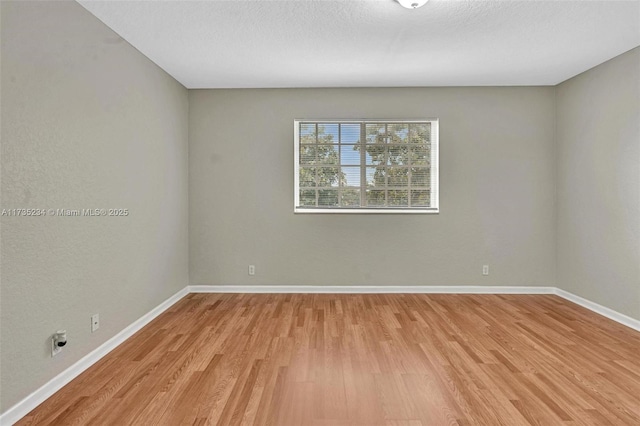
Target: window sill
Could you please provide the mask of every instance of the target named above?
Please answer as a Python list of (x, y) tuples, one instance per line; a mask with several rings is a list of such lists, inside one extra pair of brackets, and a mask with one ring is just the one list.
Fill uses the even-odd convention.
[(422, 209), (400, 208), (358, 208), (354, 209), (344, 208), (328, 208), (324, 209), (320, 208), (302, 208), (296, 207), (294, 209), (294, 213), (299, 214), (439, 214), (439, 208)]

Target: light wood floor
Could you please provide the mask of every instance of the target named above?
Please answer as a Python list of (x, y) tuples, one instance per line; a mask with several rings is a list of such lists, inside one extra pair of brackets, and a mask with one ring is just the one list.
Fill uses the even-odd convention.
[(363, 425), (429, 426), (446, 425), (640, 425), (640, 334), (552, 295), (347, 295), (191, 294), (177, 304), (29, 414), (18, 424), (141, 425)]

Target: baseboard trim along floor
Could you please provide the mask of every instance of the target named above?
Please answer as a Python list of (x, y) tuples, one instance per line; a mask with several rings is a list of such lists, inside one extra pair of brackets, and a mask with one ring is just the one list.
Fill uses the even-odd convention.
[(554, 294), (555, 294), (562, 298), (577, 304), (594, 312), (637, 331), (640, 331), (640, 321), (611, 309), (566, 291), (558, 288), (554, 288)]
[(12, 425), (60, 389), (110, 352), (189, 293), (306, 293), (379, 294), (383, 293), (450, 294), (554, 294), (637, 331), (640, 331), (640, 321), (556, 287), (458, 286), (232, 286), (190, 285), (179, 291), (117, 334), (8, 410), (0, 416), (0, 425)]
[(193, 285), (189, 287), (189, 293), (288, 293), (311, 294), (389, 294), (399, 293), (418, 294), (512, 294), (554, 294), (555, 287), (515, 287), (493, 286), (223, 286), (201, 285)]

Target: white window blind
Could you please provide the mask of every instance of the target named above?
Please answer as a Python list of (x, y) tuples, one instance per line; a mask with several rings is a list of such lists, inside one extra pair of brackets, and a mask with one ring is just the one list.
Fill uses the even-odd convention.
[(294, 212), (302, 213), (438, 213), (438, 121), (434, 119), (409, 121), (385, 120), (294, 120), (295, 146), (295, 177)]

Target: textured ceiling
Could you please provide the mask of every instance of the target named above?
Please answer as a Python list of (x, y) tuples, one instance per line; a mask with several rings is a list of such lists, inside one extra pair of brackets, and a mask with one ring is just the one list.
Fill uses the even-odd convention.
[(79, 0), (81, 4), (144, 54), (188, 88), (305, 87), (455, 86), (484, 85), (554, 85), (639, 45), (640, 41), (640, 1), (458, 1), (430, 0), (422, 9), (406, 10), (393, 0), (327, 0), (132, 1), (101, 1)]

